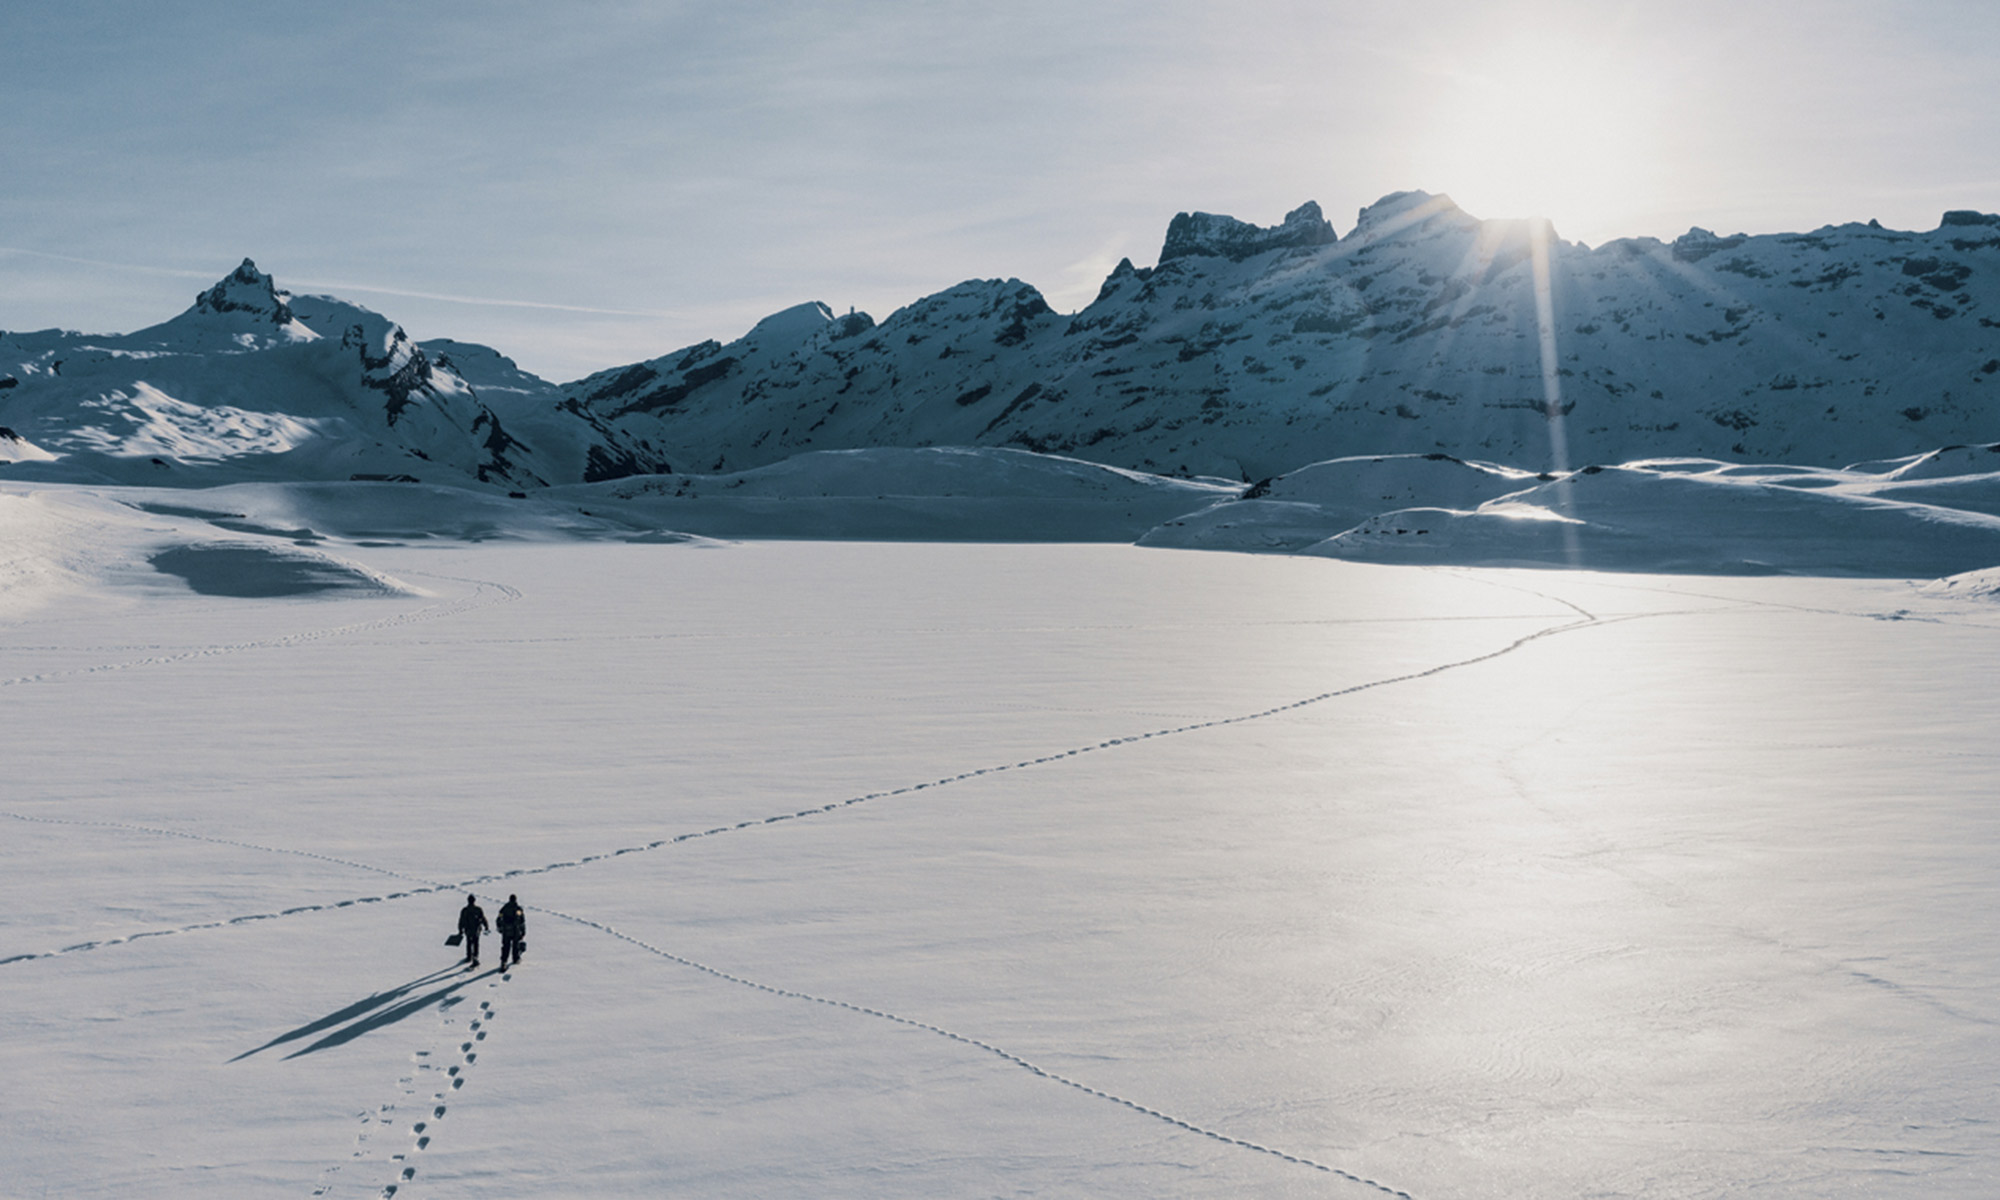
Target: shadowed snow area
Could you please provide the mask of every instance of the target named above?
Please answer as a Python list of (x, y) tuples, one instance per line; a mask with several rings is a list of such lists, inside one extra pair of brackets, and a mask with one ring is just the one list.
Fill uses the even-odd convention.
[(259, 545), (229, 545), (205, 544), (175, 547), (153, 554), (149, 560), (156, 570), (183, 578), (195, 592), (206, 595), (248, 598), (268, 598), (338, 591), (385, 592), (391, 590), (379, 577), (323, 556), (275, 550)]
[(1788, 573), (1930, 578), (2000, 565), (2000, 450), (1965, 446), (1844, 468), (1655, 458), (1552, 475), (1437, 453), (1338, 458), (1247, 486), (1221, 480), (1165, 477), (1015, 449), (940, 447), (812, 452), (752, 470), (726, 474), (663, 474), (521, 491), (393, 481), (246, 483), (207, 488), (101, 488), (0, 482), (0, 496), (43, 497), (37, 503), (101, 504), (106, 497), (212, 536), (215, 530), (293, 544), (278, 557), (296, 562), (327, 550), (328, 538), (351, 542), (622, 541), (659, 544), (722, 539), (1027, 542), (1136, 542), (1147, 547), (1294, 554), (1413, 565), (1534, 567), (1735, 574)]

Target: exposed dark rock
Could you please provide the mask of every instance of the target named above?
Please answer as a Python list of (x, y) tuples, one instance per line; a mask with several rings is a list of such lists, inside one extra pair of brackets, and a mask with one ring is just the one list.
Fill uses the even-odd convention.
[(1309, 201), (1286, 216), (1282, 225), (1264, 228), (1228, 216), (1198, 212), (1177, 214), (1170, 224), (1158, 260), (1160, 264), (1191, 255), (1222, 256), (1235, 262), (1275, 250), (1326, 245), (1336, 242), (1337, 236), (1315, 202)]
[(1670, 244), (1672, 256), (1678, 262), (1698, 262), (1718, 252), (1739, 246), (1748, 240), (1748, 236), (1741, 233), (1727, 237), (1719, 237), (1711, 231), (1698, 227), (1694, 227)]
[(860, 312), (851, 312), (845, 316), (835, 318), (829, 340), (834, 341), (841, 341), (857, 336), (875, 328), (876, 322), (869, 314)]
[(686, 372), (679, 382), (662, 387), (633, 399), (612, 413), (613, 419), (639, 412), (656, 413), (673, 410), (698, 389), (727, 377), (737, 366), (739, 360), (732, 356), (725, 356), (705, 363)]
[(196, 297), (196, 310), (207, 313), (243, 312), (268, 317), (274, 325), (287, 324), (295, 318), (288, 304), (289, 295), (276, 289), (274, 279), (258, 270), (252, 259), (246, 257), (234, 272)]

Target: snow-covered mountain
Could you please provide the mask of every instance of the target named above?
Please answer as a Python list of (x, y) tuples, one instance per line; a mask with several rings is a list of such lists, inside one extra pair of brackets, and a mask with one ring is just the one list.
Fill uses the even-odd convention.
[(1595, 248), (1547, 240), (1549, 380), (1536, 301), (1536, 223), (1476, 220), (1439, 195), (1397, 193), (1362, 211), (1355, 229), (1341, 238), (1310, 202), (1270, 229), (1207, 213), (1176, 216), (1152, 269), (1121, 262), (1086, 309), (1064, 317), (1020, 280), (971, 281), (914, 303), (880, 322), (807, 304), (772, 317), (732, 344), (705, 343), (565, 386), (568, 404), (704, 470), (746, 469), (805, 450), (880, 445), (1016, 445), (1151, 471), (1262, 479), (1317, 460), (1364, 453), (1439, 452), (1541, 466), (1564, 465), (1553, 436), (1560, 431), (1570, 464), (1672, 454), (1836, 464), (2000, 436), (1988, 392), (2000, 392), (2000, 216), (1954, 211), (1927, 234), (1850, 223), (1801, 234), (1720, 237), (1699, 228), (1672, 242), (1630, 238)]
[(248, 259), (176, 318), (129, 335), (91, 335), (57, 330), (0, 335), (0, 459), (11, 476), (165, 485), (207, 484), (236, 479), (367, 479), (435, 477), (519, 488), (581, 479), (592, 462), (612, 464), (622, 474), (652, 467), (582, 420), (555, 407), (553, 389), (487, 348), (449, 342), (420, 346), (381, 314), (326, 296), (293, 297)]
[(12, 477), (191, 484), (248, 479), (399, 477), (520, 489), (674, 471), (724, 475), (813, 451), (948, 446), (1017, 447), (1154, 473), (1260, 480), (1340, 456), (1440, 453), (1540, 470), (1668, 456), (1833, 466), (2000, 438), (1988, 393), (2000, 390), (2000, 215), (1952, 211), (1929, 233), (1850, 223), (1804, 234), (1619, 240), (1594, 249), (1554, 238), (1540, 222), (1475, 220), (1444, 197), (1409, 191), (1368, 206), (1344, 237), (1308, 202), (1270, 228), (1202, 212), (1175, 216), (1153, 268), (1120, 262), (1089, 307), (1063, 316), (1020, 280), (968, 281), (913, 303), (882, 321), (808, 302), (772, 315), (729, 344), (709, 341), (557, 387), (490, 348), (444, 338), (416, 345), (388, 318), (327, 296), (291, 297), (248, 261), (171, 321), (130, 335), (0, 334), (0, 462)]

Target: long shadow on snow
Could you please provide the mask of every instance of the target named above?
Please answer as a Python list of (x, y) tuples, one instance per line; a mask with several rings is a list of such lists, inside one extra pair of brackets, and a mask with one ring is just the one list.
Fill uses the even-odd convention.
[[(261, 1045), (238, 1055), (228, 1061), (235, 1062), (266, 1050), (321, 1032), (403, 998), (419, 988), (442, 979), (460, 970), (456, 965), (436, 971), (364, 998), (313, 1021), (280, 1035)], [(444, 995), (470, 981), (466, 980), (417, 1002), (419, 1006)], [(388, 1013), (382, 1013), (365, 1023), (369, 1029), (390, 1022), (381, 1020)], [(356, 1033), (344, 1030), (334, 1036), (344, 1042), (368, 1029), (360, 1029)], [(301, 1053), (339, 1043), (331, 1039), (324, 1039)], [(393, 1012), (397, 1012), (408, 1005), (399, 1005)], [(404, 1012), (395, 1020), (411, 1014)]]

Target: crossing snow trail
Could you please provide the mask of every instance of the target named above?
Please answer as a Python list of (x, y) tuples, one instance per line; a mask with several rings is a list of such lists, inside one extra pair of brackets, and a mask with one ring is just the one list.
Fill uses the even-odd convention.
[[(1111, 748), (1260, 720), (1375, 688), (1416, 680), (1500, 657), (1546, 637), (1600, 623), (1594, 616), (1572, 605), (1580, 619), (1530, 633), (1492, 651), (1402, 675), (1375, 680), (1235, 716), (1168, 727), (894, 789), (869, 794), (803, 811), (747, 821), (568, 861), (449, 885), (349, 859), (152, 826), (3, 814), (19, 820), (84, 827), (104, 827), (198, 841), (264, 853), (291, 854), (418, 883), (411, 891), (316, 905), (82, 943), (40, 955), (22, 955), (0, 961), (0, 965), (100, 948), (151, 936), (227, 926), (469, 887), (495, 879), (546, 873), (699, 838), (771, 825), (786, 820), (830, 813), (865, 802), (926, 791), (991, 774), (1049, 764)], [(760, 982), (681, 956), (600, 922), (554, 910), (536, 909), (561, 919), (593, 928), (664, 959), (687, 966), (724, 981), (773, 995), (840, 1009), (921, 1030), (1000, 1058), (1034, 1075), (1208, 1139), (1321, 1172), (1380, 1193), (1409, 1200), (1408, 1193), (1342, 1168), (1216, 1130), (1048, 1069), (991, 1042), (900, 1014)], [(365, 1160), (371, 1135), (392, 1118), (394, 1103), (364, 1116), (353, 1157)], [(399, 1176), (380, 1192), (385, 1200), (413, 1178), (416, 1168), (408, 1151), (391, 1157)], [(446, 1095), (440, 1091), (432, 1116), (412, 1127), (416, 1153), (430, 1145), (429, 1126), (444, 1115)], [(468, 1061), (451, 1069), (451, 1090), (462, 1086)], [(336, 1165), (323, 1176), (319, 1195), (327, 1191)]]
[(18, 954), (0, 959), (0, 966), (121, 945), (142, 939), (208, 930), (360, 905), (386, 902), (455, 889), (452, 885), (353, 860), (318, 853), (141, 824), (48, 817), (12, 812), (0, 812), (0, 817), (37, 824), (118, 830), (192, 841), (271, 854), (295, 856), (408, 881), (420, 885), (407, 891), (350, 898), (324, 903), (300, 905), (272, 912), (255, 913), (86, 941), (50, 951)]
[[(1179, 725), (1075, 747), (1059, 752), (848, 799), (812, 809), (743, 822), (578, 859), (449, 885), (349, 859), (154, 826), (39, 817), (17, 813), (0, 814), (19, 820), (69, 826), (113, 828), (266, 853), (294, 855), (402, 879), (420, 885), (409, 891), (289, 909), (81, 943), (42, 954), (19, 955), (0, 961), (0, 965), (87, 951), (148, 937), (216, 928), (474, 886), (495, 879), (546, 873), (686, 841), (832, 812), (866, 802), (930, 790), (986, 775), (1053, 763), (1110, 748), (1264, 719), (1375, 688), (1416, 680), (1500, 657), (1548, 636), (1593, 625), (1597, 619), (1579, 609), (1580, 619), (1525, 635), (1496, 650), (1402, 675), (1370, 681), (1245, 714)], [(567, 921), (594, 928), (665, 959), (688, 966), (725, 981), (774, 995), (841, 1009), (922, 1030), (1002, 1059), (1032, 1074), (1210, 1140), (1316, 1170), (1386, 1195), (1409, 1200), (1408, 1193), (1338, 1167), (1210, 1128), (1060, 1074), (990, 1042), (900, 1014), (758, 982), (678, 955), (604, 924), (566, 913), (539, 909)], [(380, 1196), (387, 1200), (412, 1179), (416, 1169), (407, 1151), (393, 1157), (399, 1178), (384, 1186)], [(393, 1103), (364, 1118), (354, 1157), (367, 1158), (371, 1118), (379, 1128), (396, 1109)], [(447, 1097), (440, 1091), (433, 1115), (412, 1129), (417, 1153), (430, 1144), (429, 1124), (443, 1116)], [(451, 1069), (453, 1091), (462, 1086), (468, 1061)], [(304, 642), (301, 636), (248, 645), (275, 646)], [(328, 1189), (334, 1167), (323, 1177), (319, 1195)]]
[(105, 938), (38, 953), (23, 953), (0, 959), (0, 966), (129, 943), (137, 939), (208, 930), (355, 905), (385, 902), (442, 891), (465, 890), (495, 882), (543, 875), (704, 839), (835, 813), (858, 805), (939, 789), (982, 777), (1047, 765), (1122, 746), (1266, 719), (1366, 691), (1418, 680), (1500, 658), (1542, 639), (1590, 627), (1641, 619), (1641, 615), (1600, 619), (1565, 601), (1558, 601), (1583, 614), (1578, 620), (1539, 630), (1492, 651), (1413, 672), (1352, 685), (1250, 713), (1172, 726), (1056, 751), (1038, 757), (984, 767), (901, 787), (873, 792), (806, 809), (753, 818), (552, 863), (487, 874), (447, 883), (309, 851), (263, 845), (158, 827), (115, 822), (74, 820), (0, 811), (0, 817), (47, 824), (106, 828), (181, 838), (254, 851), (295, 855), (405, 880), (420, 885), (408, 891), (360, 897)]
[[(418, 884), (410, 890), (140, 933), (0, 960), (4, 964), (98, 949), (147, 937), (217, 928), (471, 887), (487, 882), (572, 869), (615, 857), (834, 812), (855, 805), (942, 788), (987, 775), (1058, 763), (1081, 755), (1270, 718), (1370, 690), (1423, 679), (1497, 659), (1558, 635), (1644, 618), (1737, 611), (1710, 608), (1601, 617), (1567, 600), (1487, 579), (1496, 586), (1537, 595), (1571, 608), (1578, 618), (1536, 630), (1495, 649), (1431, 667), (1364, 682), (1237, 715), (1170, 726), (852, 798), (794, 812), (743, 821), (542, 866), (446, 883), (329, 855), (147, 825), (0, 813), (17, 820), (85, 828), (107, 828), (191, 840), (239, 850), (297, 856)], [(727, 983), (782, 998), (842, 1010), (923, 1031), (999, 1059), (1039, 1077), (1207, 1139), (1323, 1173), (1384, 1195), (1408, 1197), (1409, 1193), (1337, 1166), (1215, 1129), (1053, 1071), (994, 1043), (908, 1015), (763, 982), (691, 959), (590, 917), (539, 907), (535, 911), (600, 932), (652, 955)], [(382, 1186), (382, 1196), (393, 1197), (416, 1173), (415, 1156), (429, 1146), (450, 1095), (461, 1089), (477, 1053), (476, 1038), (459, 1047), (464, 1059), (445, 1071), (430, 1114), (409, 1129), (412, 1146), (388, 1157), (398, 1178)], [(436, 1068), (419, 1062), (400, 1084), (399, 1099), (374, 1110), (368, 1146), (385, 1145), (392, 1114), (429, 1085), (414, 1083)], [(1858, 981), (1900, 992), (1901, 985), (1840, 963)], [(1811, 609), (1852, 619), (1883, 620), (1884, 614)], [(1801, 606), (1749, 602), (1749, 609), (1789, 609)], [(322, 1179), (321, 1194), (330, 1188), (333, 1166)], [(490, 1001), (482, 1009), (481, 1021), (491, 1021)], [(373, 1149), (354, 1157), (374, 1162)], [(1978, 1017), (1954, 1011), (1948, 1015), (1980, 1021)], [(288, 645), (283, 639), (258, 645)]]

